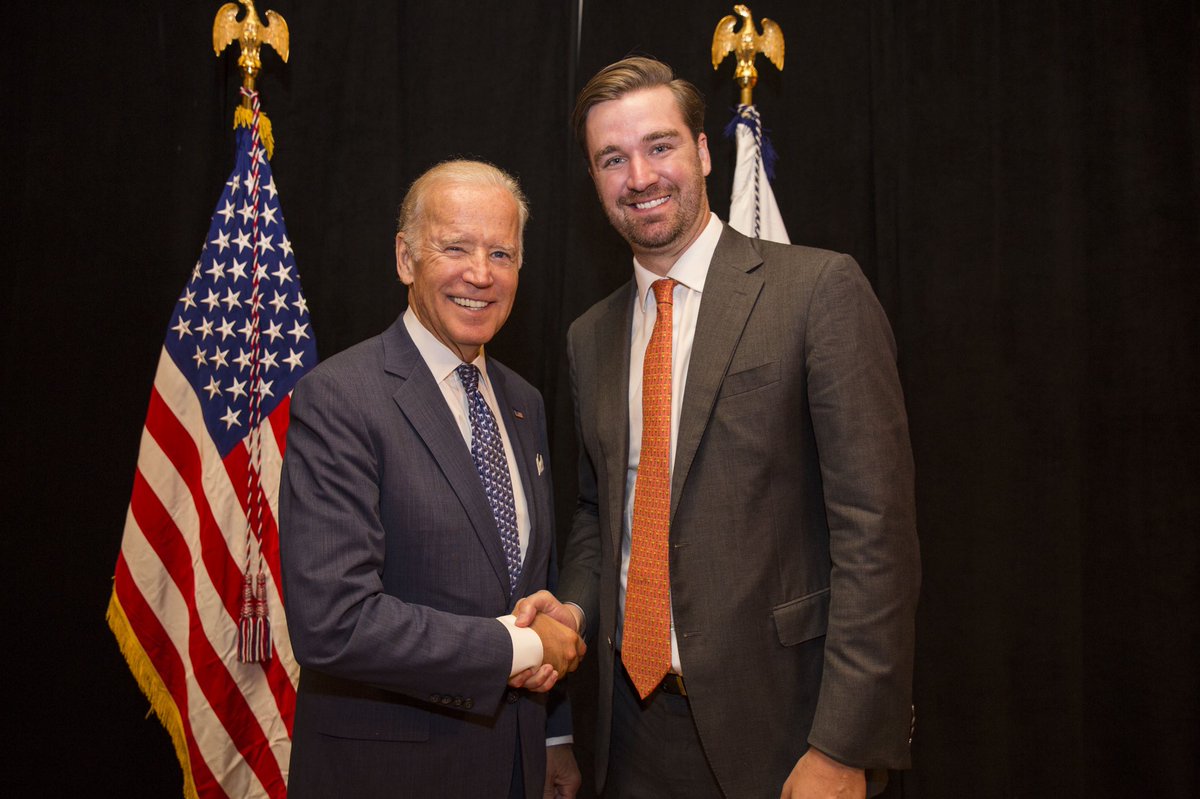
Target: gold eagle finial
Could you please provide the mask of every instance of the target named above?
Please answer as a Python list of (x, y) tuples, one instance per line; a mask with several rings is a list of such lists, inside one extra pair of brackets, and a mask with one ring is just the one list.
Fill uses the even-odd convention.
[(243, 73), (243, 85), (249, 90), (253, 90), (256, 77), (261, 68), (260, 46), (266, 44), (275, 49), (286, 64), (289, 53), (289, 34), (287, 24), (281, 15), (271, 10), (266, 11), (267, 24), (263, 24), (256, 11), (253, 0), (239, 0), (246, 8), (246, 13), (242, 21), (237, 20), (239, 9), (236, 2), (225, 3), (217, 12), (213, 28), (213, 46), (217, 56), (234, 40), (240, 41), (241, 51), (238, 61)]
[[(761, 52), (779, 69), (783, 70), (785, 46), (781, 28), (774, 21), (762, 18), (762, 34), (758, 35), (749, 7), (739, 4), (732, 8), (737, 16), (727, 15), (717, 24), (712, 43), (712, 61), (714, 71), (730, 52), (734, 53), (737, 60), (735, 79), (741, 89), (741, 105), (752, 105), (752, 90), (757, 82), (757, 71), (754, 65), (755, 56)], [(744, 22), (741, 30), (735, 33), (738, 17)]]

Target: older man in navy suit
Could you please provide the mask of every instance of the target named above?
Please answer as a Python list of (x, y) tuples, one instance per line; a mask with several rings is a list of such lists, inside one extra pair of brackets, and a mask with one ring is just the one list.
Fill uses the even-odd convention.
[(569, 744), (569, 720), (553, 709), (547, 722), (547, 692), (561, 675), (575, 668), (585, 648), (576, 634), (546, 616), (530, 628), (516, 628), (510, 615), (515, 599), (549, 585), (554, 566), (550, 473), (543, 401), (535, 388), (483, 352), (511, 311), (518, 280), (527, 203), (513, 178), (489, 164), (455, 160), (436, 166), (414, 183), (401, 207), (396, 245), (398, 276), (409, 289), (409, 308), (386, 332), (327, 360), (300, 382), (295, 392), (281, 485), (281, 549), (287, 618), (296, 658), (301, 665), (289, 782), (292, 797), (533, 797), (541, 795), (544, 780), (562, 796), (573, 796), (580, 781)]

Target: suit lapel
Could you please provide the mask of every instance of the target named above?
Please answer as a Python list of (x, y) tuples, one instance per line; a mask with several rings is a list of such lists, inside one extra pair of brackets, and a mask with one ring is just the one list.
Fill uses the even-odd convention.
[(385, 370), (404, 380), (393, 396), (401, 411), (424, 442), (448, 483), (459, 499), (507, 597), (509, 592), (509, 578), (497, 528), (468, 448), (441, 391), (408, 334), (401, 317), (384, 335)]
[(681, 413), (672, 475), (671, 513), (672, 519), (720, 387), (748, 319), (762, 288), (763, 279), (754, 269), (763, 262), (748, 239), (726, 225), (709, 266), (698, 316)]
[(629, 376), (632, 317), (636, 295), (636, 283), (631, 280), (625, 294), (616, 296), (604, 315), (598, 320), (595, 331), (597, 366), (596, 370), (597, 418), (604, 421), (596, 432), (609, 467), (605, 469), (608, 481), (607, 494), (619, 500), (607, 503), (608, 529), (614, 531), (612, 538), (613, 554), (619, 561), (625, 503), (626, 476), (629, 459)]

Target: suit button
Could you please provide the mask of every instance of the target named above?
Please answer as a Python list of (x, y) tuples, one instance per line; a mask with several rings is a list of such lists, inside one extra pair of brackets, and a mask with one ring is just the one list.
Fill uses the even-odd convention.
[(463, 703), (462, 697), (455, 697), (453, 703), (454, 707), (461, 707)]
[(506, 693), (506, 701), (511, 704), (517, 702), (519, 697), (515, 690), (508, 690)]
[(441, 704), (445, 705), (449, 705), (453, 701), (452, 697), (447, 695), (441, 697)]
[(464, 709), (471, 709), (473, 706), (473, 700), (470, 698), (466, 698), (463, 702)]
[(430, 701), (433, 703), (439, 703), (441, 699), (441, 696), (437, 694), (430, 695)]

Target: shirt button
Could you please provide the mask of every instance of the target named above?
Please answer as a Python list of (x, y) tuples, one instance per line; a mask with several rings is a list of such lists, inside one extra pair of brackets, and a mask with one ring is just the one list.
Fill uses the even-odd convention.
[(517, 692), (513, 690), (509, 690), (506, 694), (506, 698), (507, 702), (511, 704), (517, 702), (518, 698), (519, 698)]

